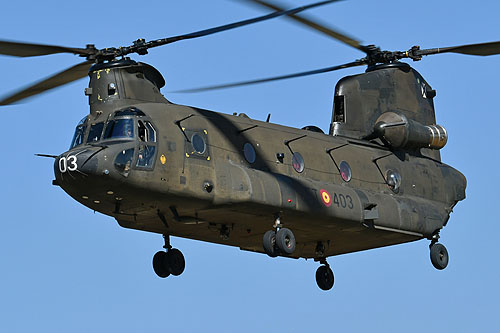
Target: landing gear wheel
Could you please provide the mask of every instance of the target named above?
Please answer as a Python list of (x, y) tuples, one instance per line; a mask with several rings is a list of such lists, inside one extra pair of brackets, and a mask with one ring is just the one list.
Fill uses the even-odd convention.
[(296, 242), (295, 237), (293, 233), (290, 229), (285, 228), (281, 228), (276, 234), (276, 245), (281, 252), (289, 255), (293, 253), (294, 251), (296, 246)]
[(316, 281), (319, 288), (326, 291), (331, 289), (333, 287), (334, 281), (334, 276), (333, 272), (330, 268), (329, 266), (323, 265), (317, 269), (316, 274)]
[(269, 230), (264, 234), (263, 239), (263, 247), (265, 252), (268, 256), (273, 257), (273, 258), (278, 256), (279, 252), (276, 245), (276, 232), (273, 230)]
[(167, 253), (163, 251), (159, 251), (154, 255), (153, 260), (153, 268), (155, 272), (159, 277), (164, 278), (168, 277), (170, 274), (169, 265), (168, 267)]
[(433, 265), (436, 269), (441, 270), (445, 269), (447, 267), (449, 260), (448, 252), (445, 246), (439, 243), (435, 243), (430, 246), (430, 258)]
[(166, 254), (166, 260), (168, 264), (169, 273), (175, 276), (178, 276), (182, 274), (185, 268), (185, 260), (183, 255), (181, 251), (177, 249), (170, 249)]

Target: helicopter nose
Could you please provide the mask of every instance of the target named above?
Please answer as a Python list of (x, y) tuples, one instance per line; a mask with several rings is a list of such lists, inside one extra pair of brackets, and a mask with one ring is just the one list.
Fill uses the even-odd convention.
[(63, 181), (67, 178), (75, 179), (78, 178), (85, 178), (92, 175), (96, 175), (98, 171), (98, 153), (104, 149), (103, 147), (90, 147), (82, 149), (70, 151), (60, 155), (55, 161), (54, 170), (57, 180)]

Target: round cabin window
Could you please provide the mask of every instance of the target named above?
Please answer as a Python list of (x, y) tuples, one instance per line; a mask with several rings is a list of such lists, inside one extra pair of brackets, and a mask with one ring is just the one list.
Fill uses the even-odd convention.
[(293, 153), (292, 158), (292, 165), (296, 172), (297, 171), (298, 173), (302, 173), (304, 169), (304, 160), (300, 153), (296, 152), (297, 153)]
[(202, 136), (196, 133), (192, 136), (191, 142), (192, 140), (192, 145), (196, 153), (201, 154), (205, 153), (206, 147), (205, 141)]
[(250, 163), (254, 163), (256, 159), (256, 153), (254, 148), (252, 144), (247, 142), (248, 143), (245, 143), (243, 150), (245, 159)]
[(395, 193), (398, 193), (401, 185), (401, 175), (395, 170), (388, 169), (386, 173), (386, 180), (387, 184), (391, 190)]
[(351, 180), (352, 176), (351, 168), (350, 168), (349, 164), (345, 161), (341, 161), (340, 165), (339, 166), (340, 174), (342, 178), (345, 182), (349, 182)]

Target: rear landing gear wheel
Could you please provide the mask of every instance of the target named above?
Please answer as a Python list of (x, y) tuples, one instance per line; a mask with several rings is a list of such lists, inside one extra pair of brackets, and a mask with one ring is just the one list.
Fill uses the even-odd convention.
[(445, 269), (447, 267), (449, 260), (448, 252), (445, 246), (439, 243), (435, 243), (430, 245), (430, 258), (433, 265), (436, 269), (441, 270)]
[(279, 251), (276, 245), (276, 232), (273, 230), (269, 230), (264, 234), (263, 239), (263, 247), (266, 254), (271, 257), (277, 257), (279, 253)]
[(316, 274), (316, 281), (319, 288), (326, 291), (331, 289), (333, 287), (334, 283), (334, 276), (333, 272), (330, 268), (329, 265), (322, 265), (317, 269)]
[(276, 244), (279, 249), (282, 253), (290, 255), (294, 252), (296, 246), (296, 242), (295, 237), (293, 233), (290, 229), (285, 228), (281, 228), (276, 234)]
[(167, 253), (168, 252), (160, 251), (154, 255), (153, 260), (153, 268), (155, 272), (159, 277), (164, 278), (168, 277), (170, 275), (170, 271), (168, 266), (168, 262)]
[(277, 232), (270, 230), (265, 233), (263, 237), (263, 246), (265, 253), (272, 257), (276, 257), (281, 254), (285, 255), (289, 255), (293, 253), (296, 247), (296, 242), (295, 237), (293, 233), (290, 229), (284, 228), (280, 228)]

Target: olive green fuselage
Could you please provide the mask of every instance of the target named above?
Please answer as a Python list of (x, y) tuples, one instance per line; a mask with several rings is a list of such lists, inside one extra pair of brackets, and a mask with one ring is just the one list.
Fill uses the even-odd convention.
[[(446, 224), (453, 206), (465, 197), (465, 179), (457, 170), (418, 150), (392, 150), (375, 139), (371, 141), (288, 127), (251, 119), (245, 115), (230, 115), (170, 103), (158, 92), (162, 85), (153, 68), (146, 65), (128, 63), (91, 69), (89, 91), (91, 111), (86, 120), (85, 140), (59, 156), (55, 163), (56, 183), (77, 201), (94, 210), (113, 217), (123, 227), (235, 246), (248, 250), (262, 252), (262, 235), (272, 228), (278, 215), (282, 226), (292, 229), (297, 241), (297, 247), (292, 257), (317, 258), (429, 238)], [(96, 141), (85, 143), (91, 125), (101, 122), (106, 126), (120, 117), (114, 112), (128, 108), (142, 111), (134, 115), (120, 116), (134, 124), (135, 134), (121, 138), (105, 138), (106, 129)], [(140, 137), (141, 123), (154, 125), (154, 139)], [(151, 162), (141, 164), (145, 146), (154, 147)], [(388, 172), (396, 172), (401, 179), (396, 189), (387, 179)], [(350, 177), (341, 174), (339, 167), (344, 160), (350, 168)], [(117, 164), (118, 155), (128, 152), (127, 163)], [(297, 152), (303, 158), (303, 165), (292, 158)], [(318, 242), (325, 246), (325, 253), (318, 253)]]

